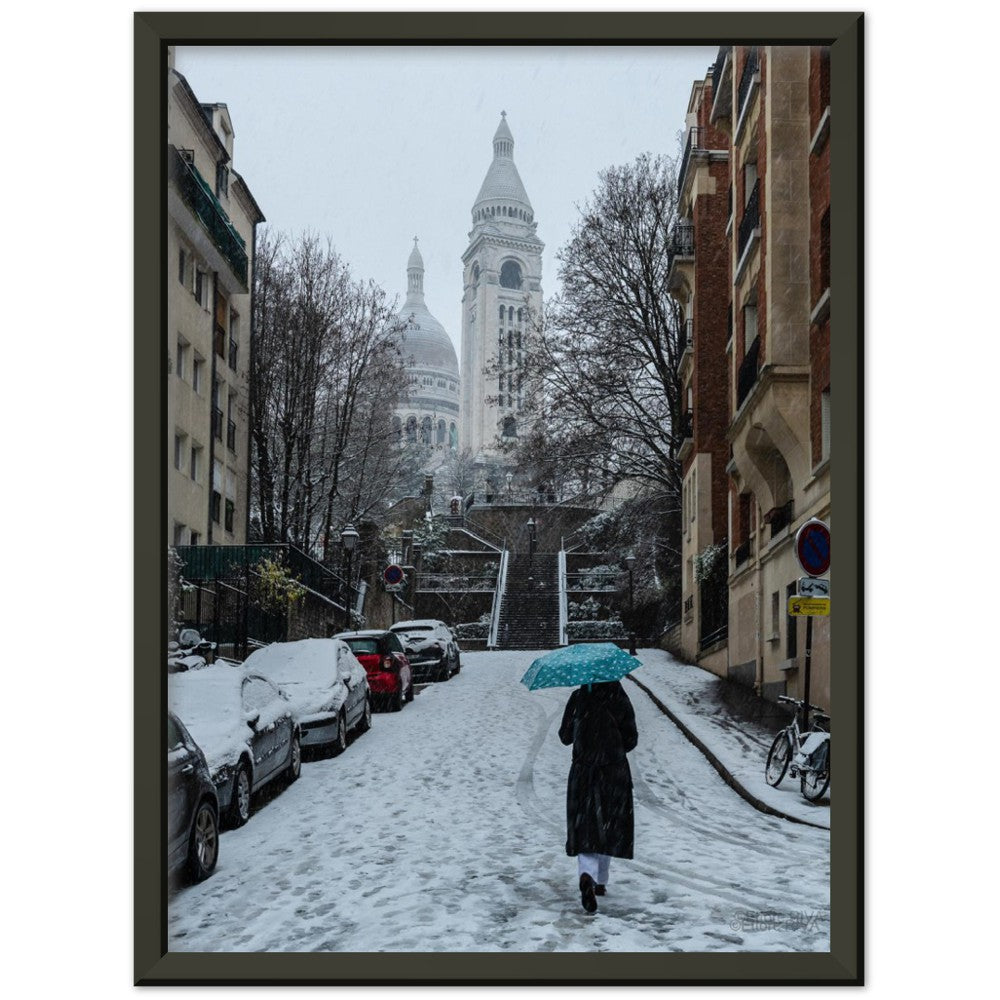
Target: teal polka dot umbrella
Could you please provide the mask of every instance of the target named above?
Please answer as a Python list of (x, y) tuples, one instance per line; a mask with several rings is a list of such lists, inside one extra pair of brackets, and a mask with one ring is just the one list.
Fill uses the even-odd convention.
[(520, 681), (531, 690), (553, 687), (575, 687), (590, 683), (598, 683), (618, 680), (641, 665), (641, 661), (613, 643), (584, 643), (565, 647), (549, 652), (533, 661)]

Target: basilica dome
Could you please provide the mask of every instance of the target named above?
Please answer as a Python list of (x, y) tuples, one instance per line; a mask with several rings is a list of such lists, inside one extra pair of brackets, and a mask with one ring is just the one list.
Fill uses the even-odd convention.
[(404, 365), (408, 368), (429, 368), (446, 370), (457, 380), (459, 369), (457, 356), (453, 343), (442, 325), (428, 310), (424, 300), (423, 286), (424, 264), (415, 240), (407, 265), (408, 287), (406, 299), (399, 316), (407, 324), (402, 336), (401, 349)]

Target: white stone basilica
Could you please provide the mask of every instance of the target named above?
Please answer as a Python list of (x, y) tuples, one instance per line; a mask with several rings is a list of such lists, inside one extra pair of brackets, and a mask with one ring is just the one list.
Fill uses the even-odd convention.
[[(533, 318), (541, 317), (541, 255), (544, 245), (537, 235), (532, 206), (513, 160), (513, 139), (504, 111), (493, 139), (493, 158), (472, 208), (472, 227), (469, 245), (463, 256), (464, 278), (461, 354), (461, 448), (468, 448), (479, 463), (497, 458), (496, 437), (517, 437), (522, 400), (523, 347)], [(484, 367), (494, 367), (499, 357), (498, 371), (484, 375)]]
[(497, 437), (512, 438), (524, 430), (521, 420), (524, 351), (533, 319), (541, 318), (541, 255), (544, 245), (537, 236), (533, 210), (513, 159), (514, 140), (504, 111), (493, 139), (493, 158), (472, 208), (472, 229), (463, 259), (461, 370), (452, 342), (441, 323), (428, 311), (424, 298), (424, 263), (415, 239), (407, 266), (407, 296), (399, 317), (407, 324), (400, 346), (409, 383), (409, 400), (396, 410), (395, 423), (400, 442), (429, 445), (434, 452), (426, 468), (433, 470), (460, 448), (469, 452), (478, 466), (506, 463), (496, 446)]

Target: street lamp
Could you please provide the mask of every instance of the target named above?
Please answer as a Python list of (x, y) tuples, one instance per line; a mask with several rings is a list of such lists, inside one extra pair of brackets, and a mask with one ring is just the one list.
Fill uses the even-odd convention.
[(625, 562), (628, 569), (629, 579), (629, 601), (630, 633), (630, 655), (636, 655), (636, 639), (633, 626), (634, 596), (633, 577), (633, 568), (636, 558), (634, 554), (630, 552), (625, 558)]
[(536, 524), (532, 516), (527, 523), (529, 547), (529, 590), (533, 585), (533, 558), (536, 546)]
[(508, 494), (508, 501), (510, 504), (512, 497), (512, 485), (513, 475), (511, 472), (507, 472), (505, 477), (507, 486)]
[(347, 558), (347, 592), (345, 596), (345, 631), (349, 631), (351, 626), (350, 615), (351, 575), (353, 551), (356, 546), (360, 536), (352, 523), (348, 523), (341, 533), (342, 546)]

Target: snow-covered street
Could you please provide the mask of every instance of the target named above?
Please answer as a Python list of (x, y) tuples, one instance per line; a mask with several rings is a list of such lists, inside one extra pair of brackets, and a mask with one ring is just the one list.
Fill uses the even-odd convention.
[[(168, 902), (170, 951), (796, 951), (829, 949), (829, 833), (763, 814), (742, 800), (637, 686), (623, 681), (636, 713), (640, 744), (629, 757), (635, 788), (635, 860), (613, 860), (607, 894), (592, 917), (581, 909), (574, 859), (565, 854), (565, 788), (571, 753), (555, 735), (570, 689), (529, 692), (518, 682), (537, 652), (465, 652), (461, 673), (448, 682), (425, 687), (401, 714), (377, 714), (372, 728), (337, 758), (304, 763), (300, 780), (262, 806), (245, 827), (222, 834), (218, 869), (205, 883), (176, 890)], [(639, 651), (650, 666), (666, 653)]]

